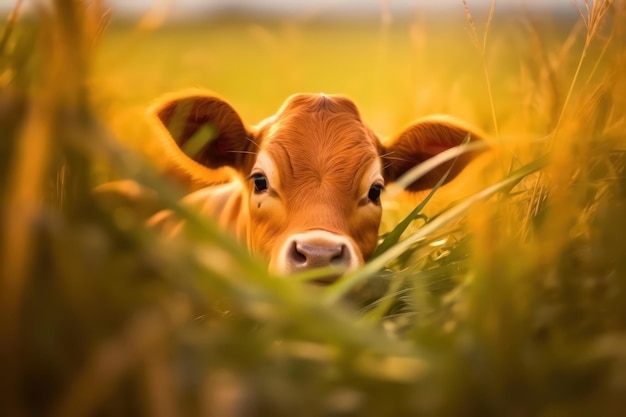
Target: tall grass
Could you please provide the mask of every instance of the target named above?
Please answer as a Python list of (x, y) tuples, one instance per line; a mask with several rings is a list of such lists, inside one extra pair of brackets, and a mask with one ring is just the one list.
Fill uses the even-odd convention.
[[(58, 0), (31, 19), (10, 20), (5, 27), (0, 60), (0, 124), (3, 132), (0, 153), (0, 415), (198, 415), (231, 416), (262, 415), (621, 415), (626, 372), (626, 261), (622, 241), (626, 234), (625, 125), (626, 5), (620, 1), (580, 2), (580, 19), (571, 26), (530, 19), (513, 35), (503, 30), (493, 4), (476, 62), (466, 65), (483, 79), (474, 120), (491, 129), (490, 152), (471, 173), (476, 181), (435, 188), (424, 205), (399, 207), (411, 216), (390, 234), (373, 260), (332, 287), (320, 289), (270, 274), (225, 232), (177, 204), (178, 190), (162, 178), (151, 162), (125, 144), (148, 136), (137, 125), (138, 95), (159, 95), (178, 73), (170, 70), (165, 81), (146, 69), (152, 65), (148, 54), (141, 74), (155, 85), (126, 89), (132, 77), (106, 62), (106, 55), (141, 43), (145, 32), (107, 32), (108, 15), (99, 6)], [(159, 205), (171, 208), (195, 224), (193, 235), (167, 242), (145, 228), (140, 215), (127, 207), (105, 205), (91, 190), (105, 177), (129, 177), (159, 191)], [(425, 107), (412, 96), (436, 97), (421, 83), (399, 94), (391, 80), (377, 80), (412, 109)], [(158, 50), (168, 38), (179, 49), (198, 47), (169, 27), (154, 33)], [(534, 45), (511, 66), (510, 38)], [(385, 56), (396, 57), (390, 42), (400, 36), (385, 18)], [(271, 42), (276, 29), (255, 25), (250, 33)], [(297, 55), (298, 44), (277, 58), (305, 74), (291, 59)], [(473, 42), (479, 39), (469, 5), (464, 2)], [(383, 118), (372, 117), (379, 127), (393, 125), (393, 109)], [(296, 74), (277, 89), (301, 88)], [(290, 23), (284, 29), (305, 39), (309, 34)], [(356, 90), (366, 104), (364, 114), (381, 110)], [(428, 72), (446, 65), (430, 55)], [(440, 110), (463, 109), (463, 105), (443, 101)], [(425, 24), (422, 35), (440, 43)], [(441, 194), (454, 198), (432, 205)], [(519, 85), (511, 89), (502, 80), (515, 80)], [(503, 90), (518, 94), (507, 101)], [(110, 43), (117, 35), (128, 42)], [(500, 160), (513, 161), (504, 170)]]

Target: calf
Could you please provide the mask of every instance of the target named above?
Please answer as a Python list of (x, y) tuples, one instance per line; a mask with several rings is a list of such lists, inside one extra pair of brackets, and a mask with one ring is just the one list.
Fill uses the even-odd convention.
[[(163, 131), (167, 147), (182, 169), (194, 172), (225, 167), (233, 168), (238, 175), (229, 183), (202, 189), (185, 197), (183, 202), (205, 215), (215, 217), (222, 226), (231, 230), (253, 252), (268, 260), (270, 270), (281, 273), (291, 273), (318, 267), (334, 266), (343, 271), (353, 270), (371, 257), (376, 245), (382, 210), (380, 198), (386, 184), (396, 180), (410, 169), (442, 151), (461, 144), (469, 136), (471, 141), (480, 139), (471, 129), (446, 117), (435, 117), (416, 121), (387, 143), (383, 143), (375, 133), (363, 123), (355, 104), (347, 97), (321, 94), (296, 94), (287, 99), (277, 114), (250, 128), (226, 101), (213, 95), (198, 94), (167, 98), (152, 108), (150, 113)], [(184, 223), (167, 210), (153, 216), (148, 223), (170, 235), (176, 235), (184, 229)], [(440, 166), (407, 187), (413, 192), (431, 188), (450, 167), (449, 163)], [(447, 180), (454, 178), (471, 159), (471, 154), (464, 154), (454, 164)]]

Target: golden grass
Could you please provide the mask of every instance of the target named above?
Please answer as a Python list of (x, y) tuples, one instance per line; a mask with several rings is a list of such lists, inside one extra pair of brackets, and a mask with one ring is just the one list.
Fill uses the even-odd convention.
[[(58, 1), (34, 20), (9, 20), (3, 35), (0, 64), (0, 122), (4, 136), (0, 148), (0, 415), (416, 415), (620, 415), (625, 387), (626, 265), (623, 248), (626, 202), (626, 95), (626, 6), (623, 1), (577, 2), (579, 19), (501, 15), (492, 2), (482, 33), (470, 1), (461, 3), (458, 17), (434, 22), (430, 15), (396, 22), (386, 13), (380, 22), (279, 21), (239, 19), (215, 20), (183, 26), (159, 26), (157, 20), (110, 25), (100, 2), (86, 8), (81, 1)], [(390, 135), (413, 118), (430, 113), (449, 113), (477, 124), (489, 133), (490, 152), (452, 184), (439, 188), (398, 242), (339, 284), (314, 292), (299, 283), (269, 275), (261, 264), (212, 223), (177, 205), (178, 192), (154, 168), (160, 151), (142, 112), (160, 94), (191, 87), (210, 88), (227, 97), (251, 124), (272, 113), (287, 95), (300, 90), (350, 94), (375, 130)], [(129, 177), (159, 191), (161, 206), (172, 208), (194, 224), (195, 235), (168, 243), (155, 236), (132, 210), (103, 206), (90, 191), (94, 185), (113, 177)], [(392, 229), (425, 195), (386, 202), (385, 231)]]

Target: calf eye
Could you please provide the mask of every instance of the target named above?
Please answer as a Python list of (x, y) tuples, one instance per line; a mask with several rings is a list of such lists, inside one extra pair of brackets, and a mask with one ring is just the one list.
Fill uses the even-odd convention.
[(368, 196), (369, 200), (375, 204), (379, 204), (380, 202), (380, 196), (383, 189), (383, 186), (377, 184), (373, 184), (375, 185), (372, 185), (368, 192)]
[(268, 185), (267, 178), (263, 175), (257, 175), (253, 177), (254, 183), (254, 189), (255, 193), (260, 193), (267, 190), (268, 189)]

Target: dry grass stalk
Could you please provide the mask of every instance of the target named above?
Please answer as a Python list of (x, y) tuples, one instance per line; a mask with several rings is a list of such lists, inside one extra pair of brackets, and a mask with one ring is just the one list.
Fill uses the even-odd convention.
[[(572, 78), (552, 132), (548, 137), (547, 152), (551, 151), (555, 141), (562, 129), (566, 115), (570, 109), (571, 100), (578, 83), (582, 69), (590, 49), (592, 42), (596, 37), (607, 15), (615, 0), (602, 0), (596, 1), (591, 4), (586, 0), (584, 2), (584, 11), (577, 2), (575, 4), (581, 16), (581, 20), (586, 28), (585, 40)], [(539, 173), (532, 189), (530, 202), (524, 224), (524, 230), (529, 231), (531, 220), (536, 217), (545, 201), (547, 190), (541, 184), (544, 179), (543, 173)], [(569, 34), (561, 49), (557, 60), (553, 63), (548, 62), (547, 66), (555, 69), (559, 63), (564, 62), (576, 40), (579, 30), (578, 24)], [(587, 86), (591, 78), (596, 71), (601, 60), (609, 46), (611, 37), (605, 40), (602, 52), (596, 61), (587, 81)]]
[(490, 27), (495, 11), (496, 0), (492, 0), (484, 30), (482, 42), (480, 40), (477, 29), (468, 4), (467, 0), (462, 0), (465, 16), (469, 26), (470, 39), (478, 51), (480, 52), (487, 90), (490, 104), (492, 119), (495, 135), (499, 137), (499, 131), (492, 89), (486, 57), (487, 40)]
[(563, 104), (562, 109), (552, 136), (551, 142), (557, 136), (566, 113), (574, 90), (577, 84), (583, 64), (588, 53), (591, 43), (596, 36), (615, 0), (602, 0), (594, 1), (592, 5), (589, 4), (589, 0), (584, 0), (585, 8), (585, 12), (583, 12), (578, 3), (575, 3), (578, 9), (582, 19), (587, 29), (584, 45), (579, 58), (577, 66), (568, 91)]

